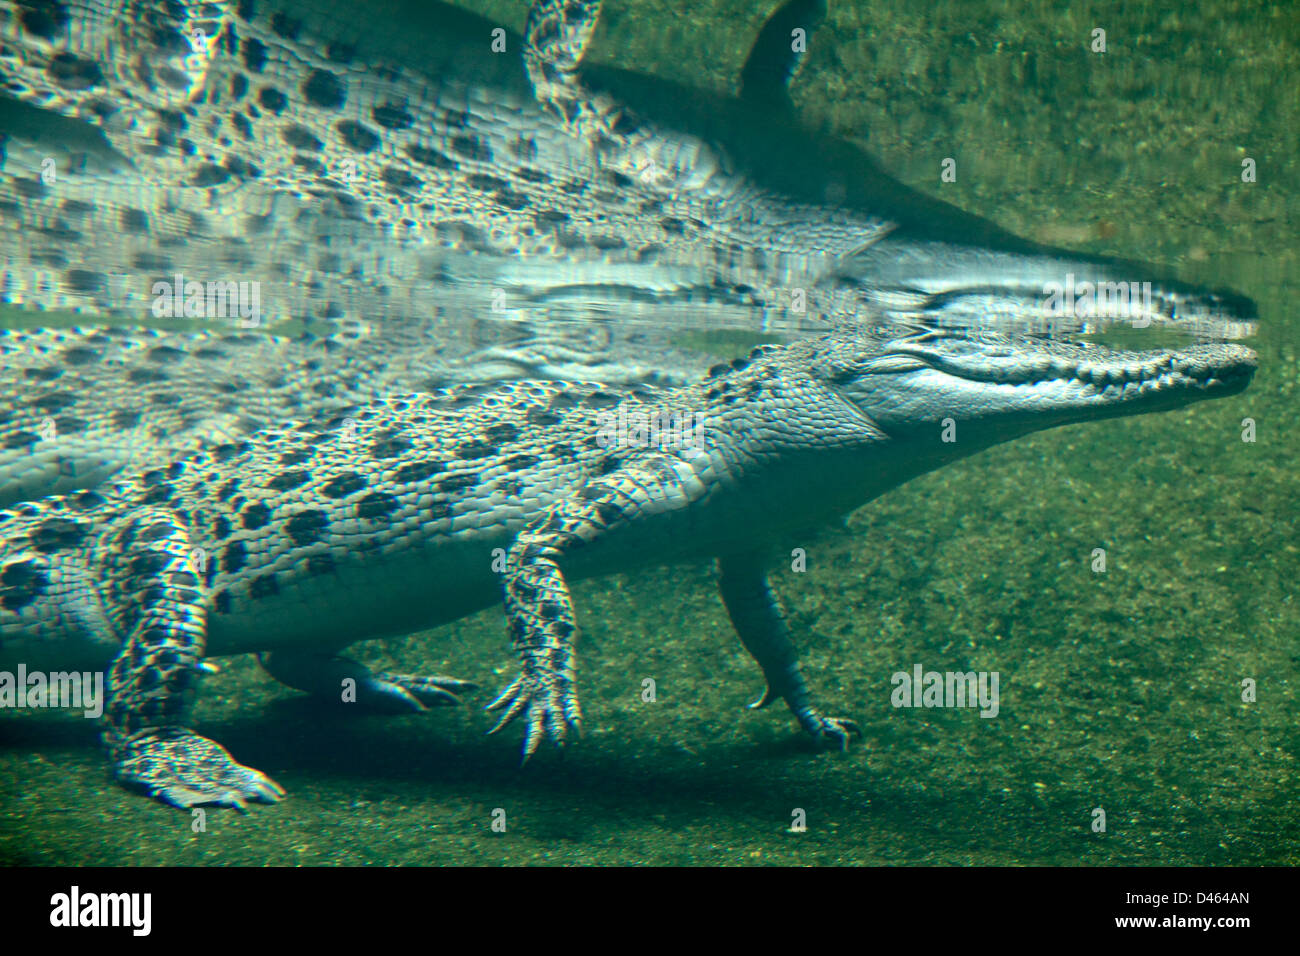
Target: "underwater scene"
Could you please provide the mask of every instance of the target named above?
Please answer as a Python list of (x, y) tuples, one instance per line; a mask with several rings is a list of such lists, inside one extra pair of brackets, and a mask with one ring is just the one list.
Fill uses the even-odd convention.
[(1291, 301), (1300, 273), (1300, 9), (1280, 2), (1100, 2), (1069, 10), (1046, 0), (363, 0), (0, 0), (0, 861), (10, 866), (1256, 866), (1299, 862), (1296, 706), (1300, 494), (1294, 422), (1300, 371)]

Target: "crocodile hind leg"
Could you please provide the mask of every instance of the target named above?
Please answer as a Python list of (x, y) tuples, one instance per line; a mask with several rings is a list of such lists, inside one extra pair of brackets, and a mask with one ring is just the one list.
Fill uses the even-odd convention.
[(349, 689), (355, 689), (355, 702), (368, 711), (394, 714), (422, 712), (434, 706), (456, 706), (462, 704), (457, 694), (475, 690), (476, 684), (444, 676), (420, 676), (371, 671), (360, 663), (344, 657), (310, 653), (277, 651), (258, 655), (261, 666), (275, 679), (289, 686), (326, 699), (341, 700)]
[(758, 560), (751, 556), (731, 556), (719, 560), (720, 592), (734, 627), (743, 644), (762, 669), (768, 685), (763, 696), (749, 707), (762, 708), (779, 698), (784, 699), (804, 730), (824, 746), (846, 750), (851, 736), (861, 736), (858, 725), (850, 719), (823, 716), (811, 703), (811, 695), (800, 669), (797, 652), (781, 607)]
[(105, 739), (118, 782), (174, 806), (218, 805), (243, 809), (247, 801), (276, 802), (285, 791), (264, 774), (236, 763), (225, 749), (185, 726), (201, 675), (206, 636), (206, 620), (200, 581), (190, 565), (191, 546), (187, 531), (174, 513), (163, 509), (147, 509), (125, 516), (104, 538), (103, 547), (108, 551), (106, 601), (116, 630), (129, 636), (110, 667)]

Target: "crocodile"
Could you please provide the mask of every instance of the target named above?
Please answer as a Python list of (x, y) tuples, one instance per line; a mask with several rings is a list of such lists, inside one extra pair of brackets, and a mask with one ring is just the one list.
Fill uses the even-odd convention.
[(783, 699), (805, 731), (828, 748), (845, 748), (859, 731), (852, 719), (827, 716), (815, 706), (781, 608), (764, 574), (765, 561), (791, 537), (842, 515), (919, 474), (1038, 429), (1178, 407), (1244, 390), (1257, 366), (1254, 352), (1236, 343), (1195, 344), (1179, 350), (1128, 351), (1024, 335), (958, 334), (939, 328), (884, 323), (763, 346), (676, 389), (543, 380), (453, 386), (443, 390), (386, 396), (333, 416), (283, 424), (92, 491), (43, 498), (0, 511), (0, 666), (109, 668), (103, 737), (119, 783), (178, 807), (276, 802), (284, 789), (191, 728), (188, 713), (209, 656), (257, 652), (266, 671), (289, 686), (337, 700), (342, 686), (354, 685), (357, 704), (417, 711), (457, 701), (473, 685), (447, 676), (374, 673), (339, 654), (351, 642), (435, 626), (501, 602), (522, 669), (488, 707), (500, 716), (492, 732), (520, 722), (525, 760), (548, 738), (558, 744), (580, 728), (570, 580), (697, 558), (717, 559), (721, 596), (737, 633), (767, 679), (758, 707)]
[[(417, 78), (411, 54), (397, 67), (368, 58), (378, 39), (349, 54), (378, 77), (354, 82), (344, 120), (312, 103), (304, 64), (324, 63), (345, 79), (358, 70), (340, 61), (337, 11), (325, 4), (310, 13), (285, 3), (91, 5), (103, 15), (72, 20), (60, 3), (0, 3), (0, 67), (9, 93), (69, 122), (44, 141), (10, 138), (0, 183), (0, 241), (7, 251), (2, 295), (22, 303), (137, 315), (158, 280), (252, 269), (268, 300), (267, 327), (283, 312), (335, 327), (322, 336), (110, 329), (0, 333), (0, 352), (10, 373), (0, 383), (0, 505), (41, 494), (88, 488), (120, 472), (159, 466), (211, 440), (392, 391), (511, 377), (589, 377), (611, 382), (685, 383), (708, 361), (671, 344), (664, 330), (684, 323), (772, 329), (774, 309), (790, 327), (784, 299), (836, 262), (830, 281), (812, 284), (808, 318), (876, 313), (969, 327), (1010, 315), (1021, 323), (1042, 315), (1042, 285), (1072, 270), (1079, 281), (1121, 274), (1112, 267), (1050, 254), (966, 221), (988, 246), (961, 246), (945, 222), (956, 214), (931, 201), (918, 213), (879, 199), (897, 225), (782, 201), (747, 184), (706, 141), (644, 122), (587, 88), (578, 68), (599, 14), (599, 3), (533, 3), (525, 37), (502, 41), (521, 56), (482, 57), (481, 45), (450, 41), (488, 28), (439, 6), (429, 26), (448, 27), (439, 47), (420, 46), (421, 67), (440, 81)], [(428, 243), (401, 225), (409, 203), (370, 203), (364, 214), (338, 212), (358, 196), (374, 198), (376, 164), (337, 128), (367, 119), (374, 124), (384, 157), (447, 155), (430, 185), (456, 236)], [(818, 18), (822, 4), (792, 2), (772, 15), (744, 70), (745, 99), (795, 71), (781, 36)], [(284, 156), (286, 129), (310, 131), (335, 164), (359, 168), (360, 185), (327, 175), (312, 193), (301, 181), (240, 176), (252, 151), (302, 172), (303, 149)], [(1167, 324), (1217, 314), (1224, 337), (1248, 334), (1249, 300), (1166, 284), (1156, 286), (1153, 306)], [(135, 14), (151, 25), (156, 72), (176, 71), (169, 84), (122, 68), (123, 45), (142, 40)], [(694, 196), (692, 236), (678, 224), (646, 235), (644, 220)], [(534, 126), (543, 145), (526, 161), (510, 149), (510, 137)], [(48, 184), (35, 173), (59, 150), (72, 154)], [(481, 162), (454, 149), (471, 135), (483, 138)], [(194, 30), (213, 40), (197, 51), (174, 43)], [(201, 185), (213, 165), (235, 169), (222, 184)], [(508, 304), (501, 314), (483, 314), (489, 290)], [(625, 213), (590, 215), (589, 204), (616, 202)], [(432, 126), (397, 121), (399, 101), (410, 117), (434, 117)], [(631, 167), (658, 158), (658, 178)], [(359, 256), (388, 277), (376, 284)], [(408, 48), (383, 41), (387, 57)], [(1116, 318), (1151, 318), (1123, 310)]]
[[(391, 0), (391, 11), (359, 26), (344, 0), (217, 0), (210, 2), (91, 0), (76, 17), (59, 0), (2, 0), (0, 9), (0, 80), (17, 105), (73, 124), (40, 141), (10, 140), (0, 183), (0, 228), (8, 255), (3, 293), (13, 303), (139, 316), (159, 275), (238, 276), (261, 282), (268, 321), (333, 312), (352, 320), (418, 322), (454, 287), (468, 310), (493, 299), (518, 318), (560, 302), (582, 314), (662, 316), (668, 308), (758, 331), (777, 325), (798, 332), (881, 310), (892, 317), (977, 325), (992, 309), (1028, 322), (1067, 322), (1044, 302), (1044, 285), (1072, 276), (1079, 282), (1152, 282), (1150, 301), (1121, 303), (1112, 318), (1208, 327), (1222, 338), (1248, 333), (1254, 305), (1239, 295), (1185, 285), (1134, 266), (1037, 248), (892, 181), (880, 181), (872, 199), (884, 213), (810, 200), (768, 187), (744, 171), (765, 148), (748, 137), (738, 158), (720, 119), (698, 136), (623, 105), (597, 84), (583, 60), (601, 10), (598, 0), (535, 0), (524, 36), (442, 5)], [(790, 23), (816, 21), (821, 5), (792, 0), (771, 17), (745, 67), (741, 111), (702, 106), (712, 116), (736, 113), (748, 128), (770, 125), (754, 104), (793, 73), (786, 36)], [(808, 142), (806, 131), (776, 130), (768, 139)], [(961, 243), (962, 229), (983, 239), (978, 247)]]

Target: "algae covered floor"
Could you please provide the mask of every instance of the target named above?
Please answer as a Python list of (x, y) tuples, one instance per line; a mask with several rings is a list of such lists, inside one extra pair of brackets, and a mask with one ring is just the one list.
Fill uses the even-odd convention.
[[(1242, 290), (1261, 306), (1260, 371), (1245, 394), (1175, 412), (1042, 432), (911, 482), (805, 542), (807, 571), (775, 574), (824, 709), (858, 719), (865, 738), (847, 754), (815, 753), (780, 705), (749, 713), (762, 679), (732, 634), (705, 563), (577, 584), (585, 738), (561, 754), (548, 748), (519, 770), (517, 733), (484, 737), (491, 720), (480, 708), (514, 671), (499, 611), (410, 638), (356, 645), (355, 656), (396, 669), (448, 673), (481, 683), (468, 708), (400, 718), (340, 716), (271, 681), (250, 657), (224, 660), (199, 697), (197, 727), (290, 791), (282, 804), (194, 817), (119, 791), (108, 778), (91, 721), (64, 715), (6, 714), (0, 724), (0, 861), (25, 864), (284, 865), (353, 864), (1288, 864), (1300, 861), (1296, 711), (1300, 489), (1295, 450), (1297, 214), (1300, 13), (1266, 4), (1105, 4), (1063, 15), (1050, 3), (945, 3), (919, 14), (911, 4), (833, 2), (793, 96), (796, 109), (831, 133), (860, 142), (901, 180), (1036, 240), (1168, 264), (1186, 278)], [(740, 0), (608, 0), (594, 58), (721, 92), (732, 88), (749, 40), (772, 4)], [(917, 666), (936, 671), (998, 671), (1001, 711), (893, 708), (891, 675)], [(518, 29), (525, 3), (471, 5)], [(957, 158), (958, 182), (939, 183), (942, 158)], [(1089, 53), (1091, 30), (1106, 29), (1108, 53)], [(1257, 160), (1258, 183), (1240, 182), (1244, 157)], [(1106, 572), (1092, 571), (1093, 549), (1106, 549)], [(1243, 418), (1256, 422), (1256, 441), (1242, 441)], [(1257, 700), (1243, 702), (1242, 681), (1255, 681)]]

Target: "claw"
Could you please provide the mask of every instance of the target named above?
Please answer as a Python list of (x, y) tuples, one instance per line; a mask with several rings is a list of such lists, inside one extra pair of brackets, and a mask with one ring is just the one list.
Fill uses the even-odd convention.
[(530, 721), (523, 748), (523, 760), (526, 762), (536, 751), (540, 743), (542, 735), (542, 730), (540, 725), (536, 718), (530, 719)]
[(757, 700), (747, 705), (747, 709), (760, 709), (766, 707), (775, 701), (779, 699), (781, 695), (774, 691), (770, 684), (765, 688), (764, 694)]
[(841, 752), (847, 752), (851, 737), (862, 738), (862, 732), (858, 724), (853, 720), (846, 718), (827, 717), (822, 719), (822, 725), (819, 732), (819, 736), (823, 743), (836, 745)]
[(484, 709), (505, 711), (487, 734), (494, 734), (523, 714), (526, 726), (520, 766), (524, 765), (540, 747), (544, 738), (548, 737), (558, 746), (563, 747), (569, 728), (581, 734), (580, 710), (575, 699), (551, 686), (542, 684), (534, 691), (529, 689), (528, 681), (521, 674)]
[(528, 699), (519, 692), (519, 688), (522, 678), (518, 678), (510, 685), (495, 699), (487, 705), (486, 710), (491, 711), (506, 707), (506, 710), (497, 723), (488, 733), (492, 734), (497, 732), (516, 718), (528, 705)]
[(458, 694), (472, 692), (479, 689), (479, 684), (470, 681), (466, 681), (448, 677), (432, 677), (427, 679), (436, 683), (438, 686), (447, 691)]
[(485, 706), (485, 710), (489, 711), (499, 709), (505, 704), (507, 700), (515, 695), (518, 686), (522, 680), (522, 676), (514, 680), (491, 701)]
[(456, 694), (476, 689), (477, 685), (470, 682), (442, 676), (415, 676), (403, 674), (375, 673), (365, 680), (365, 686), (371, 692), (367, 702), (373, 709), (397, 712), (422, 712), (433, 706), (459, 706), (463, 703)]
[(369, 711), (383, 713), (394, 713), (423, 712), (428, 708), (406, 688), (383, 679), (370, 679), (365, 682), (366, 695), (362, 698), (364, 705)]

